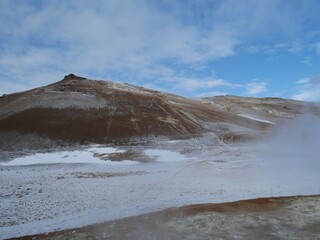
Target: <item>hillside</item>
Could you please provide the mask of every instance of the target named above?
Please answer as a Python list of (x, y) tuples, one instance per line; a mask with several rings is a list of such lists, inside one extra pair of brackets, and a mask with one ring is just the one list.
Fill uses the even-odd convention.
[[(250, 98), (231, 96), (221, 96), (199, 99), (191, 99), (127, 84), (87, 79), (70, 74), (60, 81), (43, 87), (0, 97), (0, 199), (1, 203), (0, 226), (0, 240), (12, 237), (54, 239), (99, 239), (107, 234), (113, 239), (141, 239), (139, 229), (148, 228), (153, 235), (160, 223), (164, 228), (173, 230), (173, 239), (195, 233), (195, 239), (204, 239), (221, 229), (217, 236), (228, 236), (223, 232), (237, 232), (246, 237), (269, 234), (269, 230), (279, 226), (279, 231), (272, 231), (277, 236), (288, 236), (287, 231), (296, 230), (300, 223), (287, 228), (290, 219), (302, 219), (309, 222), (299, 230), (303, 236), (312, 236), (318, 233), (314, 227), (319, 213), (317, 209), (320, 179), (319, 174), (318, 147), (320, 127), (318, 118), (303, 113), (319, 114), (319, 108), (314, 104), (278, 98)], [(163, 222), (159, 222), (157, 211), (175, 207), (173, 215)], [(318, 195), (313, 198), (291, 198), (278, 200), (271, 196)], [(181, 211), (196, 214), (180, 218)], [(217, 224), (211, 224), (216, 216), (222, 220)], [(235, 224), (225, 225), (225, 219), (231, 219)], [(231, 210), (221, 215), (216, 209)], [(268, 197), (264, 200), (235, 201)], [(295, 211), (289, 210), (293, 200)], [(279, 201), (279, 207), (273, 208), (275, 201)], [(215, 205), (209, 203), (235, 202)], [(150, 228), (149, 223), (156, 225), (155, 229)], [(131, 224), (139, 220), (139, 226)], [(262, 228), (252, 229), (254, 225)]]
[(91, 80), (71, 74), (64, 77), (64, 79), (50, 85), (23, 92), (5, 95), (0, 98), (0, 143), (2, 150), (31, 149), (40, 149), (79, 144), (104, 143), (125, 144), (139, 140), (151, 139), (156, 137), (177, 138), (186, 138), (212, 132), (225, 142), (246, 141), (258, 136), (275, 123), (279, 123), (284, 119), (293, 118), (297, 116), (302, 106), (301, 102), (296, 101), (270, 98), (262, 99), (231, 97), (219, 97), (200, 99), (196, 100), (122, 83)]

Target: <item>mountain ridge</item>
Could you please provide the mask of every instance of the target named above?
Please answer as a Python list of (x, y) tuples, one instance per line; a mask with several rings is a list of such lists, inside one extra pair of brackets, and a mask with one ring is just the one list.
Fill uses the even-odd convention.
[[(262, 133), (271, 127), (273, 122), (296, 117), (299, 113), (302, 103), (291, 100), (269, 98), (257, 100), (231, 96), (208, 98), (197, 100), (135, 86), (130, 84), (99, 80), (92, 80), (72, 74), (68, 74), (60, 81), (41, 87), (18, 93), (11, 94), (0, 97), (0, 142), (7, 148), (17, 142), (17, 138), (21, 138), (29, 134), (40, 137), (35, 145), (39, 146), (40, 139), (49, 139), (64, 144), (88, 144), (92, 143), (107, 144), (125, 144), (135, 139), (144, 139), (161, 137), (174, 138), (187, 138), (211, 132), (221, 139), (225, 139), (226, 133), (233, 142), (237, 139), (233, 136), (238, 135), (242, 140), (251, 138)], [(269, 107), (279, 105), (277, 112), (278, 116), (264, 109), (258, 111), (260, 105), (264, 107), (268, 101)], [(7, 136), (14, 136), (11, 143), (6, 143)], [(258, 115), (263, 116), (266, 120), (259, 121)]]

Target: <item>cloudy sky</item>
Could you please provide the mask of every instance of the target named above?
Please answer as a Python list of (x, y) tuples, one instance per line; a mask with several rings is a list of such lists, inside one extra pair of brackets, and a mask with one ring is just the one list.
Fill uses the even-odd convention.
[(45, 85), (60, 80), (66, 75), (70, 73), (94, 79), (100, 79), (124, 82), (190, 97), (198, 97), (229, 94), (247, 96), (273, 96), (313, 101), (320, 101), (320, 0), (149, 0), (25, 0), (0, 0), (0, 94), (15, 92)]

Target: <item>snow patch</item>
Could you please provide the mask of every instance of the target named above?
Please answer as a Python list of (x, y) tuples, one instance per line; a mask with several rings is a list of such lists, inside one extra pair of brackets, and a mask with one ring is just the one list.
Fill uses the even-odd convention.
[(150, 92), (140, 90), (139, 88), (128, 84), (124, 84), (120, 83), (111, 82), (111, 86), (113, 89), (121, 91), (125, 91), (134, 93), (144, 95), (149, 95), (152, 93), (148, 93)]
[(170, 100), (167, 102), (170, 104), (172, 104), (180, 106), (191, 106), (189, 104), (178, 102)]
[(29, 156), (22, 157), (18, 158), (6, 163), (0, 163), (0, 166), (20, 166), (40, 164), (46, 164), (69, 163), (84, 163), (103, 164), (116, 165), (120, 165), (124, 164), (125, 165), (137, 164), (139, 163), (130, 160), (118, 161), (102, 160), (94, 156), (94, 154), (101, 154), (120, 153), (125, 151), (114, 148), (112, 147), (93, 147), (84, 150), (72, 151), (65, 151), (46, 153), (39, 153)]
[(243, 114), (239, 114), (237, 115), (248, 119), (249, 119), (261, 122), (272, 124), (277, 124), (268, 120), (260, 119), (249, 115)]
[(166, 150), (153, 149), (149, 149), (144, 151), (145, 154), (151, 157), (155, 157), (158, 159), (156, 160), (162, 162), (166, 162), (183, 161), (188, 159), (190, 159), (177, 152)]

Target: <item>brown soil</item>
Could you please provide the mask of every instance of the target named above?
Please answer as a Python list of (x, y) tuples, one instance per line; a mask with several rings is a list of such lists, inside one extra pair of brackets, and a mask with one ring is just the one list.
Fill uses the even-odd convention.
[(302, 111), (304, 107), (312, 108), (315, 105), (311, 104), (307, 104), (300, 101), (278, 98), (273, 98), (269, 97), (265, 98), (252, 98), (248, 97), (226, 96), (216, 96), (202, 99), (202, 102), (209, 105), (212, 105), (233, 113), (241, 113), (249, 111), (249, 112), (256, 113), (265, 114), (266, 117), (276, 118), (282, 115), (288, 117), (298, 115)]
[(72, 239), (303, 239), (320, 239), (320, 231), (319, 227), (320, 221), (320, 195), (315, 196), (282, 197), (272, 198), (265, 198), (217, 204), (204, 204), (194, 205), (147, 214), (89, 226), (81, 228), (68, 230), (41, 235), (21, 237), (16, 239), (24, 240), (31, 239), (57, 239), (61, 240)]
[[(43, 87), (24, 92), (7, 95), (0, 98), (0, 142), (4, 143), (4, 150), (17, 142), (17, 138), (28, 135), (39, 136), (37, 145), (45, 139), (75, 144), (98, 143), (112, 143), (121, 144), (136, 139), (143, 139), (160, 136), (183, 138), (198, 135), (208, 131), (215, 131), (220, 134), (223, 130), (219, 129), (219, 124), (227, 124), (255, 130), (263, 130), (269, 128), (270, 124), (255, 121), (241, 117), (220, 107), (214, 107), (199, 101), (147, 89), (126, 84), (122, 84), (105, 81), (90, 80), (70, 74), (59, 82)], [(6, 143), (7, 136), (17, 135), (12, 142)]]

